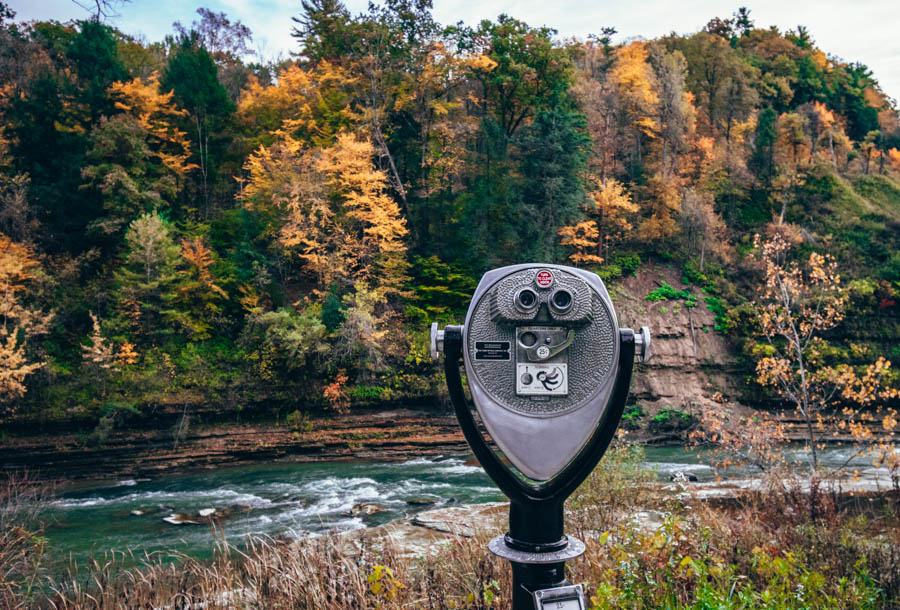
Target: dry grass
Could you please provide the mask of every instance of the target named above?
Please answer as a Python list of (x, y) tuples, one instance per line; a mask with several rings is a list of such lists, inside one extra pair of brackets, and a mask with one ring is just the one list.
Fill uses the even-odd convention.
[(23, 602), (29, 599), (44, 575), (43, 564), (46, 551), (46, 541), (41, 535), (40, 519), (42, 508), (53, 494), (53, 485), (33, 480), (26, 474), (10, 474), (0, 482), (0, 608), (12, 608), (23, 607)]
[[(67, 576), (52, 583), (49, 595), (34, 606), (57, 609), (181, 608), (251, 608), (341, 610), (363, 608), (478, 608), (497, 607), (484, 604), (485, 590), (504, 590), (508, 585), (507, 566), (486, 552), (486, 535), (470, 539), (457, 538), (434, 555), (415, 561), (398, 560), (388, 539), (378, 541), (379, 552), (375, 553), (368, 549), (352, 556), (346, 553), (346, 546), (340, 535), (330, 535), (300, 543), (286, 544), (259, 538), (248, 538), (245, 548), (238, 550), (220, 541), (214, 561), (200, 562), (185, 556), (174, 557), (175, 561), (164, 562), (161, 556), (145, 558), (139, 568), (122, 570), (124, 557), (112, 555), (82, 568), (72, 567)], [(387, 566), (390, 571), (377, 580), (377, 566)]]

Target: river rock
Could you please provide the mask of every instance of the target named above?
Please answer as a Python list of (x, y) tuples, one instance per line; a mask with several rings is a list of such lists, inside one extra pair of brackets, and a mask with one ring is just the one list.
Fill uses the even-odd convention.
[(145, 513), (145, 511), (141, 510), (133, 510), (129, 512), (133, 516), (143, 516)]
[(412, 525), (425, 528), (431, 531), (466, 537), (474, 536), (478, 530), (487, 529), (495, 525), (498, 515), (503, 516), (506, 503), (490, 503), (478, 505), (469, 505), (431, 510), (420, 513), (411, 520)]
[(344, 551), (350, 556), (356, 556), (364, 550), (380, 550), (385, 540), (390, 542), (391, 551), (396, 557), (408, 558), (419, 557), (432, 552), (459, 536), (470, 536), (480, 531), (486, 530), (492, 533), (500, 533), (506, 529), (505, 519), (508, 508), (508, 503), (490, 503), (475, 505), (463, 505), (451, 508), (438, 508), (423, 512), (413, 519), (403, 519), (379, 526), (354, 530), (341, 534), (341, 538), (344, 542)]
[(216, 509), (214, 508), (203, 508), (205, 509), (200, 509), (198, 512), (198, 516), (202, 518), (210, 517), (211, 516), (216, 513)]
[(415, 506), (428, 506), (436, 504), (441, 500), (437, 497), (424, 496), (420, 497), (415, 497), (409, 498), (405, 500), (408, 505)]
[(382, 512), (388, 510), (386, 506), (374, 503), (358, 503), (351, 510), (351, 515), (355, 516), (364, 515), (370, 515)]
[(679, 471), (674, 473), (669, 477), (672, 482), (679, 480), (691, 482), (696, 482), (700, 479), (694, 474), (689, 472)]
[(170, 516), (162, 518), (164, 522), (174, 525), (201, 525), (201, 522), (191, 519), (193, 518), (189, 515), (172, 513)]

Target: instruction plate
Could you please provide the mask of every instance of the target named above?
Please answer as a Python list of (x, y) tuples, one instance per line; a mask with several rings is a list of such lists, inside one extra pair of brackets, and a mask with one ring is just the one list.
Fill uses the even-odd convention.
[(568, 394), (568, 375), (566, 363), (517, 363), (516, 378), (516, 394), (523, 396), (563, 396)]

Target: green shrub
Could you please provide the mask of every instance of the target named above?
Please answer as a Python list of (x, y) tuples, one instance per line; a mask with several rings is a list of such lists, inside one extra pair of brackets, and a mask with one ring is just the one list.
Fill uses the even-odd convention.
[(627, 407), (626, 408), (621, 418), (622, 424), (626, 429), (632, 429), (632, 430), (640, 428), (640, 419), (644, 417), (645, 413), (643, 407), (638, 404)]
[(667, 300), (677, 300), (681, 299), (686, 301), (685, 305), (688, 307), (694, 307), (697, 301), (696, 296), (692, 295), (689, 289), (681, 290), (676, 290), (667, 283), (663, 282), (660, 287), (650, 292), (645, 298), (647, 301), (656, 302)]
[(354, 386), (346, 390), (347, 396), (352, 400), (362, 401), (363, 402), (382, 398), (390, 389), (377, 386)]
[(708, 308), (715, 316), (715, 324), (714, 329), (718, 332), (723, 332), (726, 330), (727, 322), (727, 310), (722, 301), (719, 297), (709, 295), (704, 298)]
[(621, 273), (626, 274), (635, 275), (637, 270), (641, 267), (642, 261), (639, 254), (634, 252), (620, 252), (615, 254), (611, 258), (611, 266), (617, 267), (621, 269)]
[(309, 432), (313, 430), (313, 426), (312, 421), (308, 414), (300, 411), (301, 410), (295, 410), (287, 415), (285, 419), (286, 424), (295, 432)]
[(605, 281), (621, 278), (623, 272), (620, 266), (613, 264), (607, 264), (598, 268), (596, 272), (599, 277)]
[(700, 271), (697, 264), (692, 260), (685, 262), (682, 279), (682, 283), (690, 285), (695, 285), (703, 288), (709, 286), (711, 281), (706, 274)]
[(650, 427), (655, 430), (683, 430), (689, 428), (694, 424), (696, 419), (694, 415), (676, 408), (664, 407), (654, 416), (650, 419)]

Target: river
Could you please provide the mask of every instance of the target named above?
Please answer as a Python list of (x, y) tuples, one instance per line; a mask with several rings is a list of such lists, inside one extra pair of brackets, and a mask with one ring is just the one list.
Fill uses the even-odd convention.
[[(430, 459), (419, 458), (401, 462), (345, 462), (281, 463), (222, 468), (191, 474), (174, 473), (150, 480), (121, 480), (110, 484), (81, 486), (62, 491), (44, 514), (51, 553), (59, 562), (84, 561), (92, 555), (101, 558), (105, 551), (130, 549), (138, 558), (145, 553), (175, 551), (202, 558), (211, 555), (215, 541), (209, 525), (169, 524), (163, 519), (176, 514), (194, 516), (204, 509), (216, 509), (221, 531), (231, 544), (238, 544), (249, 534), (302, 539), (312, 533), (368, 527), (410, 516), (420, 511), (460, 503), (482, 503), (505, 499), (479, 466), (467, 462), (467, 456), (450, 456)], [(662, 481), (679, 471), (691, 473), (701, 481), (714, 479), (713, 471), (694, 454), (678, 447), (649, 447), (644, 451), (648, 466), (657, 470)], [(824, 452), (825, 463), (838, 463), (846, 453), (837, 449)], [(373, 514), (352, 513), (359, 504), (377, 504), (381, 510)]]

